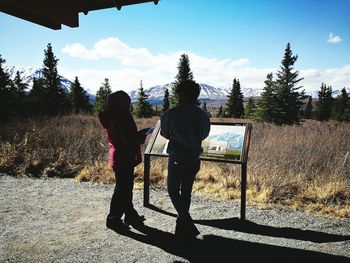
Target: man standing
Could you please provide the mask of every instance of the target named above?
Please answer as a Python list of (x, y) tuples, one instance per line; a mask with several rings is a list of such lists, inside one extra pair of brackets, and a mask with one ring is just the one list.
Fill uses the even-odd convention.
[(175, 234), (180, 237), (194, 237), (200, 233), (194, 224), (189, 212), (192, 188), (196, 175), (200, 168), (200, 161), (199, 157), (203, 150), (201, 146), (202, 141), (208, 136), (210, 129), (210, 119), (207, 113), (197, 106), (197, 100), (200, 93), (200, 86), (192, 80), (188, 80), (179, 84), (176, 93), (179, 102), (178, 106), (171, 109), (164, 113), (161, 117), (161, 135), (169, 140), (167, 151), (169, 155), (168, 168), (168, 178), (167, 185), (170, 198), (178, 214), (176, 225)]

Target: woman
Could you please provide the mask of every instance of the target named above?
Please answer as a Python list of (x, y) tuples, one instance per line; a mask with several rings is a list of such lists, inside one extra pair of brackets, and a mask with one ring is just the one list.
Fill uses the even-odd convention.
[[(138, 131), (134, 120), (130, 112), (131, 100), (128, 94), (123, 91), (117, 91), (108, 96), (107, 110), (99, 114), (99, 119), (102, 125), (107, 131), (109, 146), (109, 162), (115, 173), (116, 183), (110, 206), (110, 211), (107, 217), (106, 224), (107, 227), (116, 231), (125, 231), (129, 230), (128, 224), (134, 227), (143, 226), (144, 216), (140, 216), (134, 208), (132, 201), (132, 195), (134, 180), (134, 167), (142, 162), (141, 149), (140, 145), (145, 142), (147, 129)], [(121, 219), (124, 213), (124, 223)]]

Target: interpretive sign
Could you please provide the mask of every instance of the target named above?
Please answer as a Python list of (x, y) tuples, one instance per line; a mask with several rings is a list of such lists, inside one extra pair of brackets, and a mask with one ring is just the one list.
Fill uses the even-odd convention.
[[(238, 162), (240, 163), (244, 161), (243, 157), (246, 157), (247, 151), (245, 145), (249, 144), (249, 139), (247, 135), (249, 128), (249, 136), (250, 134), (249, 124), (243, 124), (218, 122), (216, 123), (211, 123), (210, 135), (202, 142), (203, 153), (202, 153), (200, 158), (203, 160), (222, 161), (227, 162)], [(147, 154), (158, 156), (167, 156), (168, 140), (160, 135), (160, 121), (158, 121), (145, 152)]]
[[(221, 162), (241, 164), (242, 165), (241, 196), (241, 219), (245, 218), (246, 181), (247, 179), (247, 164), (251, 130), (251, 124), (247, 123), (214, 122), (213, 122), (212, 121), (209, 135), (202, 143), (203, 152), (200, 157), (201, 160), (217, 162)], [(149, 205), (149, 183), (150, 161), (150, 156), (156, 156), (167, 157), (168, 140), (159, 134), (161, 128), (160, 121), (158, 121), (145, 151), (144, 166), (144, 204), (145, 206)]]

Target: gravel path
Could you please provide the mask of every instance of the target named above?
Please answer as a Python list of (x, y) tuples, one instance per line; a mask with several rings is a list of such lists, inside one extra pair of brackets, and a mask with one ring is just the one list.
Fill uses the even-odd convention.
[(158, 207), (151, 209), (142, 207), (143, 190), (134, 191), (134, 202), (137, 210), (148, 218), (145, 222), (148, 227), (142, 232), (134, 230), (123, 236), (105, 227), (105, 217), (108, 211), (110, 198), (113, 190), (113, 185), (102, 185), (87, 183), (78, 183), (70, 179), (37, 179), (0, 176), (0, 262), (156, 262), (234, 262), (240, 260), (247, 262), (257, 259), (261, 262), (315, 262), (319, 260), (330, 262), (350, 262), (350, 219), (331, 219), (319, 218), (305, 213), (282, 208), (269, 208), (261, 209), (247, 206), (247, 222), (239, 221), (239, 203), (235, 201), (217, 201), (198, 196), (193, 197), (191, 212), (201, 233), (198, 239), (188, 242), (176, 240), (173, 234), (175, 223), (174, 210), (165, 191), (151, 190), (151, 203)]

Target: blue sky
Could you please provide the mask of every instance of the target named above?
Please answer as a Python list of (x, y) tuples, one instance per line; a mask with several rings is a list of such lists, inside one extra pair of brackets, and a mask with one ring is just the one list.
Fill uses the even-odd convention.
[(55, 31), (5, 14), (0, 12), (0, 53), (7, 61), (7, 66), (26, 67), (41, 67), (43, 59), (43, 51), (50, 42), (59, 61), (59, 74), (72, 79), (77, 75), (84, 87), (95, 93), (106, 76), (110, 79), (113, 90), (123, 89), (128, 91), (137, 88), (142, 78), (145, 87), (173, 82), (179, 55), (185, 52), (189, 55), (194, 76), (198, 82), (221, 87), (229, 86), (235, 76), (240, 79), (242, 87), (251, 88), (262, 88), (267, 72), (276, 72), (280, 64), (287, 42), (291, 43), (293, 52), (299, 56), (295, 67), (305, 79), (302, 84), (306, 90), (318, 89), (322, 81), (335, 88), (350, 87), (350, 0), (291, 0), (287, 1), (273, 0), (161, 0), (157, 6), (151, 3), (123, 7), (120, 12), (116, 9), (108, 9), (90, 12), (87, 16), (80, 14), (80, 28), (63, 27), (63, 30)]

